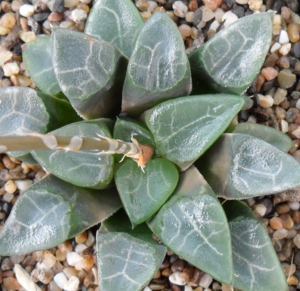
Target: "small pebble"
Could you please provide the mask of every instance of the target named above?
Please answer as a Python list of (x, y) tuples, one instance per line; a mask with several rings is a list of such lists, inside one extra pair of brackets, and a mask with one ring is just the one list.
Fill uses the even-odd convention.
[(226, 11), (222, 17), (222, 21), (226, 21), (224, 23), (224, 27), (228, 27), (231, 24), (238, 20), (237, 14), (236, 16), (233, 12), (230, 11)]
[(169, 281), (174, 284), (182, 286), (186, 285), (187, 282), (185, 280), (183, 276), (183, 273), (181, 272), (176, 272), (172, 273), (169, 277)]
[(267, 81), (270, 81), (274, 79), (278, 76), (278, 71), (272, 67), (266, 67), (261, 70), (261, 74), (264, 76)]
[(289, 126), (286, 120), (282, 119), (279, 121), (279, 127), (280, 131), (284, 133), (288, 133), (289, 130)]
[(249, 9), (253, 11), (257, 11), (261, 9), (263, 2), (262, 0), (250, 0), (248, 1)]
[(9, 278), (3, 278), (3, 280), (2, 285), (4, 289), (5, 287), (5, 290), (17, 290), (21, 289), (21, 285), (19, 283), (16, 278), (12, 277), (7, 277)]
[(287, 279), (288, 286), (289, 285), (297, 285), (298, 284), (298, 280), (295, 276), (291, 275), (293, 276), (289, 276)]
[(279, 43), (281, 44), (285, 44), (289, 43), (289, 39), (287, 31), (283, 30), (281, 30), (279, 38)]
[(12, 13), (7, 13), (3, 15), (0, 20), (0, 26), (2, 26), (9, 29), (13, 28), (16, 24), (16, 19), (14, 14)]
[(281, 220), (284, 228), (287, 229), (292, 229), (294, 225), (294, 223), (291, 216), (288, 214), (284, 214), (280, 215)]
[(94, 256), (92, 255), (84, 258), (75, 265), (75, 269), (80, 271), (83, 270), (87, 272), (93, 267), (95, 262), (94, 260)]
[(66, 276), (63, 272), (59, 272), (61, 273), (56, 274), (53, 279), (59, 288), (60, 287), (62, 289), (64, 289), (65, 284), (69, 281), (68, 280)]
[(275, 52), (279, 51), (280, 47), (281, 49), (281, 44), (277, 42), (275, 42), (272, 46), (270, 50), (271, 53), (275, 53)]
[(34, 6), (29, 4), (23, 4), (25, 5), (21, 5), (19, 9), (20, 16), (21, 15), (25, 17), (29, 17), (33, 15), (34, 13)]
[(286, 55), (290, 52), (291, 48), (291, 43), (285, 43), (287, 44), (282, 44), (282, 45), (279, 50), (279, 53), (282, 55)]
[(293, 210), (296, 211), (294, 210), (299, 210), (300, 206), (300, 204), (297, 200), (297, 202), (290, 202), (288, 203), (292, 211)]
[(204, 274), (201, 278), (199, 284), (200, 286), (204, 288), (208, 288), (211, 284), (213, 280), (213, 279), (210, 275), (206, 274)]
[(274, 100), (271, 95), (265, 95), (267, 96), (260, 94), (258, 94), (257, 97), (259, 105), (264, 108), (269, 108), (273, 106)]
[(32, 41), (36, 39), (36, 34), (32, 31), (24, 31), (20, 33), (20, 39), (26, 43)]
[(179, 17), (181, 18), (185, 18), (185, 16), (188, 10), (188, 7), (181, 1), (175, 1), (172, 6), (174, 10), (174, 14)]
[(71, 8), (76, 6), (79, 2), (79, 0), (64, 0), (64, 7), (67, 8)]
[(4, 186), (5, 191), (11, 194), (13, 194), (17, 189), (17, 187), (13, 180), (10, 180), (6, 182)]
[(284, 228), (283, 227), (281, 219), (278, 217), (275, 216), (273, 217), (269, 220), (269, 223), (272, 228), (272, 229), (276, 230)]
[(63, 289), (67, 291), (77, 291), (79, 287), (80, 282), (78, 277), (72, 276), (64, 285)]
[(263, 217), (266, 213), (267, 209), (265, 205), (261, 204), (256, 204), (258, 205), (255, 205), (254, 209), (254, 213), (261, 217)]
[(283, 228), (281, 229), (276, 230), (273, 234), (273, 238), (277, 240), (279, 240), (285, 238), (288, 234), (288, 230)]
[(207, 22), (213, 19), (214, 19), (215, 15), (215, 13), (210, 9), (204, 6), (203, 8), (202, 6), (202, 21)]
[(294, 23), (290, 23), (287, 28), (288, 35), (290, 42), (294, 43), (298, 41), (300, 37), (299, 36), (299, 24)]
[(84, 22), (87, 18), (87, 14), (84, 10), (80, 9), (74, 9), (71, 14), (72, 16), (72, 18), (75, 23), (79, 23)]
[(287, 91), (286, 89), (278, 88), (277, 88), (274, 95), (274, 105), (278, 105), (285, 100), (286, 94), (287, 96)]
[(278, 77), (277, 79), (280, 87), (286, 89), (292, 87), (296, 81), (296, 75), (292, 73), (289, 69), (284, 69), (278, 73)]
[(223, 1), (221, 0), (203, 0), (203, 2), (206, 8), (207, 7), (208, 9), (212, 9), (210, 10), (214, 11), (221, 5)]
[(191, 35), (192, 30), (190, 26), (186, 24), (183, 24), (178, 27), (180, 34), (181, 32), (182, 37), (184, 40)]
[(300, 248), (300, 234), (298, 234), (294, 237), (293, 241), (299, 250)]
[(286, 56), (283, 56), (279, 57), (279, 58), (276, 63), (280, 68), (286, 69), (290, 68), (290, 62), (288, 57)]
[(75, 252), (68, 252), (66, 256), (67, 261), (70, 266), (74, 266), (79, 262), (84, 259), (83, 258), (83, 257), (78, 254)]
[(2, 68), (4, 72), (4, 75), (7, 77), (9, 77), (15, 74), (18, 74), (20, 69), (19, 68), (18, 64), (15, 62), (12, 62), (4, 64)]

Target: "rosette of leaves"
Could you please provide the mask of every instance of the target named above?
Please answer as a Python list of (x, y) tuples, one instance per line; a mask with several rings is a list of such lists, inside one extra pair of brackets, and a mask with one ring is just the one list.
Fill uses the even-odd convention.
[[(282, 269), (266, 232), (245, 204), (233, 201), (222, 204), (217, 196), (229, 199), (242, 199), (278, 192), (300, 185), (300, 166), (286, 153), (292, 142), (281, 133), (272, 131), (265, 133), (265, 128), (236, 127), (232, 133), (223, 134), (243, 105), (244, 99), (239, 95), (252, 81), (268, 51), (272, 32), (272, 13), (264, 13), (246, 17), (220, 32), (209, 42), (194, 52), (190, 58), (192, 71), (205, 72), (217, 85), (213, 85), (216, 94), (190, 95), (192, 82), (203, 88), (208, 85), (195, 74), (191, 77), (190, 66), (181, 37), (176, 26), (166, 14), (158, 11), (144, 24), (131, 0), (100, 0), (95, 3), (89, 16), (84, 33), (56, 28), (50, 37), (43, 37), (27, 44), (23, 54), (25, 65), (36, 85), (42, 92), (26, 88), (1, 88), (0, 127), (0, 148), (3, 152), (18, 149), (29, 150), (32, 158), (51, 173), (31, 187), (17, 200), (6, 223), (0, 233), (0, 254), (5, 256), (53, 247), (89, 228), (101, 222), (96, 244), (100, 290), (115, 291), (126, 286), (126, 290), (139, 291), (148, 283), (163, 261), (167, 247), (190, 263), (222, 282), (245, 291), (258, 290), (288, 290)], [(135, 161), (128, 157), (128, 149), (139, 144), (153, 147), (154, 154), (142, 172)], [(208, 68), (215, 59), (226, 62), (217, 76)], [(246, 64), (248, 73), (237, 83), (232, 77), (238, 72), (242, 72)], [(107, 147), (101, 145), (97, 152), (93, 146), (96, 141), (103, 141)], [(225, 42), (230, 48), (220, 52), (218, 44)], [(116, 113), (127, 111), (128, 118), (116, 118)], [(260, 51), (260, 59), (253, 52), (254, 46)], [(152, 232), (159, 238), (160, 244), (152, 238)], [(234, 62), (237, 55), (242, 61)], [(250, 31), (260, 32), (249, 35)]]

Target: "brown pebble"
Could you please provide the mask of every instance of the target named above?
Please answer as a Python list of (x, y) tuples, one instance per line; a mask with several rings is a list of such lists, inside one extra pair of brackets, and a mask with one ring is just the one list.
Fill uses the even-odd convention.
[(53, 22), (58, 22), (62, 20), (64, 16), (63, 14), (56, 12), (52, 12), (48, 17), (48, 21)]
[(151, 284), (150, 282), (149, 287), (150, 289), (154, 291), (155, 290), (163, 290), (165, 286), (162, 284)]
[(194, 284), (192, 285), (197, 286), (199, 283), (201, 279), (204, 274), (205, 273), (197, 268), (195, 268), (193, 276), (190, 282), (190, 284)]
[(276, 63), (279, 67), (286, 69), (290, 68), (290, 62), (288, 57), (286, 56), (283, 56), (279, 57), (279, 58)]
[(5, 155), (2, 160), (3, 163), (6, 168), (10, 170), (15, 168), (16, 166), (16, 164), (8, 157), (10, 156)]
[(273, 53), (269, 55), (266, 59), (263, 65), (263, 67), (274, 67), (279, 57), (278, 56), (276, 53)]
[(290, 11), (288, 7), (282, 7), (281, 10), (281, 15), (285, 22), (288, 24), (291, 22), (291, 15)]
[(11, 270), (7, 270), (9, 271), (3, 271), (5, 272), (0, 271), (2, 272), (2, 276), (3, 278), (14, 277), (14, 272)]
[(88, 236), (88, 232), (86, 231), (83, 232), (75, 237), (75, 240), (77, 244), (81, 244), (85, 242), (86, 241)]
[(269, 222), (269, 223), (273, 230), (281, 229), (283, 226), (281, 219), (278, 217), (272, 217)]
[(3, 278), (3, 287), (7, 290), (18, 290), (22, 287), (21, 286), (18, 282), (16, 278), (12, 277), (8, 277), (10, 278)]
[(272, 67), (266, 67), (261, 70), (261, 74), (264, 76), (267, 81), (270, 81), (274, 79), (278, 76), (278, 74), (277, 70)]
[(94, 257), (95, 256), (88, 256), (90, 257), (86, 257), (75, 265), (75, 269), (80, 271), (83, 270), (87, 272), (92, 268), (95, 262)]
[(284, 214), (280, 215), (280, 216), (282, 223), (283, 227), (287, 229), (292, 229), (292, 228), (294, 225), (294, 223), (291, 216), (288, 214)]
[(256, 83), (256, 92), (260, 92), (262, 87), (266, 80), (264, 76), (263, 75), (259, 73), (257, 76)]
[(169, 277), (172, 273), (171, 269), (170, 268), (166, 268), (162, 270), (162, 276), (165, 277)]
[(300, 72), (300, 61), (297, 61), (294, 68), (295, 71)]
[(295, 276), (291, 275), (293, 276), (289, 276), (287, 279), (288, 286), (289, 285), (297, 285), (298, 284), (298, 280)]
[(221, 0), (203, 0), (203, 2), (206, 8), (207, 7), (208, 9), (212, 9), (210, 10), (214, 11), (221, 5), (223, 1)]
[(292, 214), (292, 218), (295, 224), (296, 224), (300, 223), (300, 211), (296, 210), (298, 211), (294, 211)]
[(284, 214), (289, 212), (290, 210), (290, 208), (288, 204), (280, 204), (282, 205), (278, 205), (276, 208), (276, 211), (280, 214)]
[(188, 6), (189, 10), (192, 11), (196, 11), (198, 8), (198, 4), (197, 0), (191, 0)]
[(287, 28), (288, 36), (289, 36), (289, 40), (293, 43), (297, 42), (298, 41), (300, 37), (299, 36), (299, 26), (300, 28), (299, 24), (295, 23), (290, 23)]
[(183, 271), (184, 268), (186, 263), (184, 260), (180, 259), (179, 259), (175, 261), (171, 267), (172, 271), (174, 272), (179, 271)]

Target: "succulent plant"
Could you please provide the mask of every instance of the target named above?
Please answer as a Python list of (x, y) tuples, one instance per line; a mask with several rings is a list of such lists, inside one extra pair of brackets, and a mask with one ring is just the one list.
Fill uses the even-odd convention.
[[(49, 36), (45, 36), (26, 44), (23, 57), (27, 69), (40, 91), (19, 87), (1, 88), (0, 127), (0, 149), (24, 161), (41, 164), (50, 174), (29, 188), (16, 202), (0, 234), (0, 255), (20, 254), (53, 247), (101, 222), (101, 227), (97, 235), (96, 249), (98, 261), (100, 291), (141, 290), (156, 272), (165, 257), (167, 248), (221, 282), (242, 290), (287, 290), (285, 276), (267, 233), (246, 204), (237, 200), (275, 193), (300, 186), (300, 166), (287, 152), (292, 144), (290, 139), (275, 129), (253, 124), (240, 124), (234, 127), (231, 122), (243, 106), (246, 97), (241, 96), (249, 86), (262, 66), (271, 41), (273, 13), (262, 13), (244, 17), (217, 34), (210, 40), (187, 56), (181, 36), (175, 24), (165, 13), (157, 12), (144, 24), (140, 15), (130, 0), (99, 0), (95, 4), (89, 16), (84, 33), (58, 28)], [(153, 240), (152, 232), (161, 241)]]

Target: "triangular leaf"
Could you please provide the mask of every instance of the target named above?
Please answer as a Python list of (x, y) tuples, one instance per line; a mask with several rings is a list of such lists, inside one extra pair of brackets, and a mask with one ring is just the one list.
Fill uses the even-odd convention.
[(151, 279), (157, 271), (161, 264), (166, 254), (166, 247), (157, 243), (152, 237), (152, 233), (146, 224), (138, 225), (133, 231), (130, 227), (130, 222), (124, 211), (120, 210), (102, 224), (101, 229), (106, 229), (110, 233), (98, 233), (96, 245), (97, 252), (98, 274), (101, 291), (112, 291), (125, 289), (132, 291), (140, 291)]
[(288, 288), (285, 276), (277, 255), (270, 240), (269, 236), (264, 228), (256, 218), (248, 207), (244, 203), (237, 201), (227, 201), (223, 206), (227, 216), (231, 233), (232, 241), (233, 264), (234, 268), (233, 287), (245, 291), (263, 291), (267, 290), (278, 291), (286, 291)]
[(229, 230), (226, 217), (221, 205), (211, 189), (202, 176), (193, 166), (181, 174), (180, 181), (174, 193), (167, 203), (162, 207), (158, 213), (148, 224), (154, 233), (158, 236), (160, 240), (177, 254), (189, 262), (212, 276), (216, 279), (227, 284), (231, 284), (233, 274), (231, 250), (231, 242)]
[(286, 190), (300, 186), (300, 165), (294, 158), (266, 142), (260, 139), (244, 134), (234, 133), (232, 134), (224, 134), (207, 152), (197, 163), (200, 170), (217, 195), (229, 199), (246, 199), (252, 197), (277, 193)]
[(36, 39), (25, 44), (25, 48), (22, 55), (25, 66), (32, 79), (39, 89), (45, 93), (52, 95), (55, 95), (61, 91), (55, 76), (52, 62), (51, 45), (51, 36), (43, 36)]
[(241, 18), (230, 26), (222, 30), (202, 46), (190, 54), (189, 58), (194, 82), (193, 85), (193, 94), (217, 92), (236, 94), (240, 95), (247, 89), (258, 73), (265, 59), (266, 54), (269, 50), (272, 37), (273, 12), (255, 14)]
[(254, 136), (255, 137), (262, 139), (276, 147), (285, 152), (288, 152), (294, 144), (290, 137), (280, 131), (268, 126), (247, 122), (245, 123), (241, 123), (237, 124), (232, 132), (233, 133), (242, 133)]
[(191, 89), (191, 77), (189, 64), (181, 36), (176, 25), (165, 13), (157, 12), (147, 21), (141, 30), (136, 42), (135, 47), (130, 59), (123, 90), (122, 110), (134, 115), (138, 115), (160, 101), (189, 94)]
[(241, 97), (233, 95), (219, 95), (208, 95), (183, 97), (164, 102), (147, 111), (144, 116), (145, 121), (153, 135), (156, 143), (157, 148), (160, 154), (171, 161), (175, 163), (183, 169), (187, 168), (210, 147), (217, 138), (223, 133), (234, 117), (239, 111), (243, 105), (244, 101)]
[(145, 221), (153, 215), (164, 203), (173, 192), (178, 182), (179, 176), (176, 166), (169, 161), (163, 158), (158, 158), (148, 162), (143, 172), (132, 159), (126, 161), (118, 167), (115, 173), (115, 182), (125, 209), (133, 225), (139, 224)]
[[(47, 150), (43, 151), (33, 151), (32, 154), (37, 161), (44, 167), (53, 174), (63, 180), (78, 186), (91, 188), (102, 189), (109, 186), (113, 177), (113, 168), (114, 160), (112, 155), (99, 155), (99, 153), (91, 151), (82, 151), (78, 152), (74, 151), (66, 151), (58, 150), (54, 151)], [(62, 136), (72, 136), (93, 137), (97, 137), (97, 134), (110, 137), (110, 133), (104, 121), (100, 120), (79, 122), (68, 125), (51, 132), (51, 134)]]
[(88, 18), (85, 28), (85, 33), (103, 40), (110, 43), (116, 47), (128, 58), (129, 58), (133, 50), (135, 40), (140, 30), (144, 23), (142, 18), (139, 12), (131, 0), (99, 0), (94, 3)]
[(0, 233), (0, 255), (6, 255), (23, 254), (38, 250), (44, 250), (56, 246), (68, 239), (75, 236), (88, 228), (106, 219), (121, 207), (121, 203), (118, 196), (116, 189), (102, 190), (94, 190), (77, 187), (61, 180), (51, 175), (49, 175), (32, 186), (25, 192), (20, 197), (16, 202), (7, 220)]
[[(52, 34), (52, 58), (55, 74), (62, 91), (69, 99), (72, 105), (81, 116), (86, 119), (90, 119), (107, 116), (114, 111), (120, 111), (121, 84), (123, 83), (127, 62), (124, 56), (114, 47), (110, 44), (106, 42), (79, 32), (63, 29), (55, 29)], [(67, 42), (70, 49), (66, 49)]]

